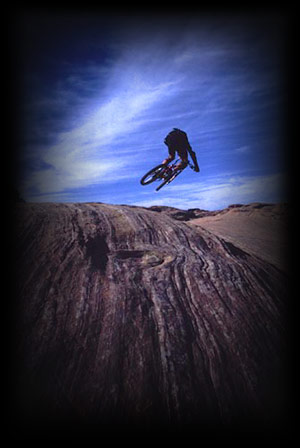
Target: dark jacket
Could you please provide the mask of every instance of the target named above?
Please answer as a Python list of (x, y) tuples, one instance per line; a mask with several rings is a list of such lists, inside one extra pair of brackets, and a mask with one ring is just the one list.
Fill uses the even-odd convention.
[(191, 146), (188, 140), (187, 134), (183, 131), (175, 127), (165, 138), (164, 143), (168, 146), (169, 154), (173, 157), (175, 156), (175, 152), (177, 152), (181, 158), (187, 159), (189, 153), (197, 171), (199, 171), (196, 155)]

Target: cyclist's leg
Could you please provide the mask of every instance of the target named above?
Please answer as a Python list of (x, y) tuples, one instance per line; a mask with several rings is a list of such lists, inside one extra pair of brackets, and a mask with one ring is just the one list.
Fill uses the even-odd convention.
[(168, 146), (169, 151), (169, 155), (168, 158), (167, 158), (161, 163), (167, 165), (171, 162), (171, 161), (175, 159), (175, 150), (173, 148), (169, 147)]
[(183, 151), (177, 151), (179, 156), (181, 160), (180, 160), (179, 164), (176, 165), (175, 169), (178, 170), (182, 170), (186, 168), (188, 164), (188, 158), (187, 151), (185, 150)]

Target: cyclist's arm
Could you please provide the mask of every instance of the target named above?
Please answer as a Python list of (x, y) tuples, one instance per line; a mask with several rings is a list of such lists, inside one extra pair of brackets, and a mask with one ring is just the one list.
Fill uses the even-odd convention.
[(188, 145), (187, 149), (195, 166), (195, 171), (198, 172), (200, 171), (199, 168), (197, 160), (196, 154), (192, 149), (190, 145)]

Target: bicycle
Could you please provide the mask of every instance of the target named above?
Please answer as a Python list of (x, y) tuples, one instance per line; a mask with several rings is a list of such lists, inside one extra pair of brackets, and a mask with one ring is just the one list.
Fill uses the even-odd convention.
[[(176, 164), (180, 161), (178, 159), (171, 165), (161, 164), (155, 167), (148, 172), (141, 178), (140, 183), (143, 185), (148, 185), (153, 182), (163, 180), (163, 182), (155, 190), (158, 191), (165, 185), (167, 185), (175, 179), (185, 168), (179, 170), (175, 169)], [(191, 169), (195, 170), (195, 168), (188, 160), (188, 164)]]

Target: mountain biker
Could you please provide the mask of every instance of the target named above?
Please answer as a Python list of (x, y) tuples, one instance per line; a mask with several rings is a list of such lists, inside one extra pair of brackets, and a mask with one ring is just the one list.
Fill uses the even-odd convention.
[(195, 166), (195, 171), (200, 172), (195, 152), (192, 149), (188, 140), (187, 135), (185, 132), (177, 128), (173, 128), (173, 130), (165, 137), (164, 143), (168, 146), (169, 154), (168, 158), (161, 163), (167, 165), (175, 158), (175, 153), (177, 152), (181, 160), (175, 167), (175, 170), (185, 169), (188, 164), (188, 155), (189, 153)]

